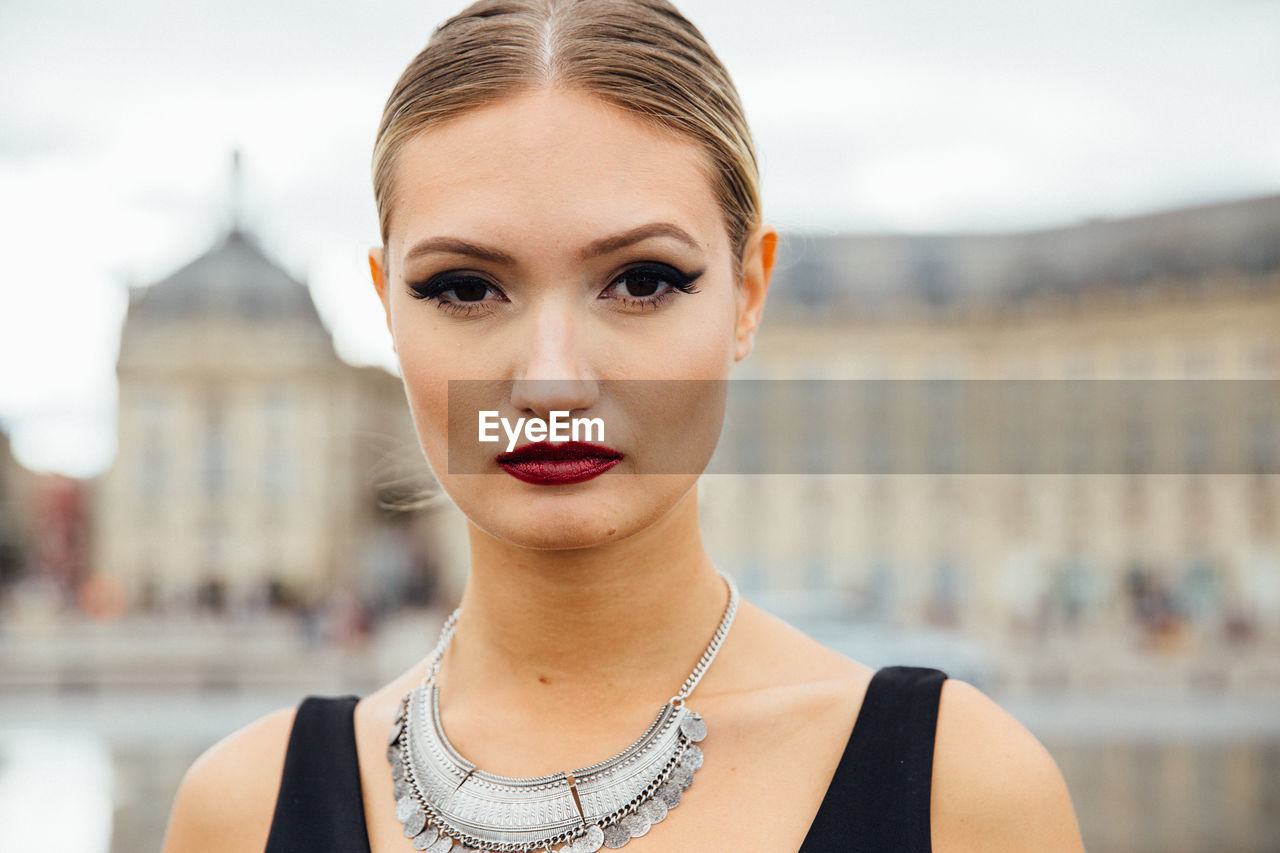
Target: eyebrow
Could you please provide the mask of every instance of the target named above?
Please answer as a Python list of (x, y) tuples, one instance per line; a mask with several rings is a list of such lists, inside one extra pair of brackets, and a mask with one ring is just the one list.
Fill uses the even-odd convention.
[[(633, 228), (618, 234), (598, 239), (587, 245), (578, 256), (584, 261), (615, 251), (653, 237), (670, 237), (698, 251), (702, 247), (689, 233), (674, 224), (665, 222), (655, 222)], [(427, 254), (436, 253), (461, 254), (502, 265), (515, 266), (515, 260), (511, 255), (501, 250), (454, 237), (440, 236), (423, 239), (409, 249), (404, 256), (405, 261)]]

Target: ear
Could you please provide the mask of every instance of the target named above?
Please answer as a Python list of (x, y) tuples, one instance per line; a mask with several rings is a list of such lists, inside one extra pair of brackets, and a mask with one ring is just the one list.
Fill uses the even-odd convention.
[(743, 278), (739, 285), (737, 296), (737, 314), (734, 361), (740, 361), (750, 353), (754, 340), (754, 334), (760, 322), (774, 265), (778, 233), (773, 227), (761, 224), (755, 227), (745, 244), (743, 259)]
[(390, 292), (387, 285), (387, 271), (384, 264), (385, 254), (385, 247), (372, 247), (368, 253), (368, 259), (372, 281), (376, 292), (383, 305), (386, 323), (389, 332), (392, 332), (390, 308)]

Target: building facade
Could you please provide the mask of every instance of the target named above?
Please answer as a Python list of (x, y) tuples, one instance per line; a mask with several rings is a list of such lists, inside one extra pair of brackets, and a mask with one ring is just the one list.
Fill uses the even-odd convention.
[[(728, 420), (717, 455), (726, 469), (770, 472), (705, 478), (707, 534), (717, 557), (761, 593), (820, 597), (843, 614), (897, 626), (954, 628), (1007, 650), (1029, 636), (1094, 636), (1150, 648), (1194, 650), (1280, 634), (1280, 393), (1280, 196), (1024, 234), (936, 236), (792, 236), (785, 239), (755, 351), (736, 377), (766, 382), (771, 401), (759, 409), (775, 423), (761, 434)], [(1004, 414), (998, 431), (971, 423), (994, 408)]]
[(165, 279), (133, 294), (123, 329), (118, 363), (119, 391), (118, 454), (98, 491), (95, 534), (97, 569), (120, 582), (136, 607), (307, 602), (340, 586), (377, 596), (408, 583), (403, 573), (430, 571), (432, 532), (421, 517), (408, 521), (381, 506), (408, 482), (426, 483), (429, 475), (418, 451), (400, 380), (380, 368), (354, 368), (338, 358), (306, 287), (265, 255), (252, 236), (234, 227), (210, 250)]

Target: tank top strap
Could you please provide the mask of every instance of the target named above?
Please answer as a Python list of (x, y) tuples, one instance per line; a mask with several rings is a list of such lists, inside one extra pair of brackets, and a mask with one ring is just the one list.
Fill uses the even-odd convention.
[(930, 822), (930, 802), (933, 755), (941, 687), (948, 676), (936, 669), (895, 666), (879, 669), (871, 679), (850, 738), (800, 853), (855, 853), (891, 850), (901, 853), (931, 853)]
[(334, 697), (308, 696), (299, 704), (292, 727), (272, 823), (264, 853), (314, 853), (319, 850), (333, 850), (348, 853), (368, 853), (369, 849), (354, 732), (354, 709), (360, 697), (349, 695)]

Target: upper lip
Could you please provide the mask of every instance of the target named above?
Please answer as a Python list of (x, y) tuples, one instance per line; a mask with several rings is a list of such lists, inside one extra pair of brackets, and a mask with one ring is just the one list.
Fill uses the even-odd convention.
[(520, 446), (511, 451), (499, 454), (495, 460), (501, 464), (537, 461), (573, 460), (591, 458), (621, 459), (622, 453), (608, 446), (593, 443), (572, 441), (556, 444), (540, 441)]

